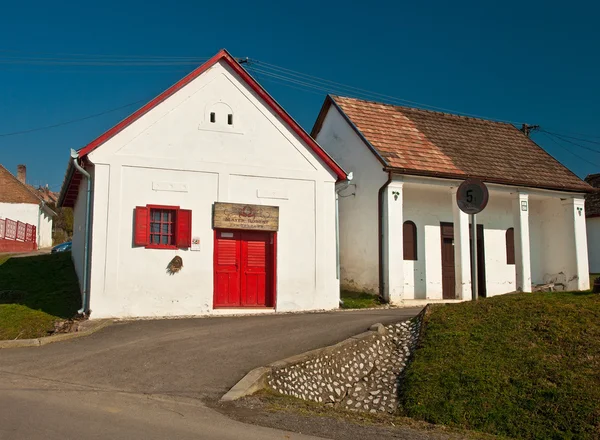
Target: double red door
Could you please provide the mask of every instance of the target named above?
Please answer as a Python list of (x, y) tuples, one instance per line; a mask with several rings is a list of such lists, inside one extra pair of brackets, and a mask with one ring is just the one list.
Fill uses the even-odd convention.
[(274, 233), (258, 231), (237, 231), (215, 230), (214, 273), (214, 307), (274, 307), (274, 254), (275, 238)]

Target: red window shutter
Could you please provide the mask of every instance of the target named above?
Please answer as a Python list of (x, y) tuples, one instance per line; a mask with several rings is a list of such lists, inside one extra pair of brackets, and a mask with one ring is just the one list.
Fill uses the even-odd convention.
[(191, 210), (180, 209), (177, 213), (177, 236), (176, 234), (177, 247), (182, 248), (187, 248), (191, 247), (191, 228), (192, 214)]
[(149, 217), (149, 209), (146, 207), (141, 207), (139, 206), (135, 208), (134, 235), (134, 245), (139, 246), (145, 246), (149, 244), (149, 235), (148, 231)]

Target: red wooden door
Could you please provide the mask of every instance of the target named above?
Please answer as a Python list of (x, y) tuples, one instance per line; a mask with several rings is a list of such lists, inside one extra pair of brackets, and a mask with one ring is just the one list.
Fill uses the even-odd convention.
[(242, 263), (241, 296), (242, 306), (257, 307), (263, 307), (267, 305), (267, 294), (269, 290), (269, 282), (268, 277), (269, 273), (270, 249), (270, 233), (260, 232), (242, 232)]
[(240, 232), (215, 231), (215, 242), (214, 264), (215, 270), (215, 290), (214, 307), (234, 307), (241, 305), (240, 288), (240, 259), (241, 253)]
[(274, 233), (258, 231), (228, 231), (216, 230), (215, 235), (215, 284), (214, 307), (274, 307), (275, 263), (275, 254)]

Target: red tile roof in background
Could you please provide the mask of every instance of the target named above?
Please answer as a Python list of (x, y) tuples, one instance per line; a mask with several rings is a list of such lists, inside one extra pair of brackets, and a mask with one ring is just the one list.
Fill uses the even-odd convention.
[(40, 204), (41, 200), (29, 187), (20, 181), (9, 171), (0, 164), (0, 202), (5, 203), (21, 203)]
[(591, 190), (588, 185), (511, 124), (374, 102), (339, 96), (328, 96), (312, 133), (315, 138), (331, 103), (338, 106), (356, 128), (378, 153), (385, 168), (405, 174), (425, 175), (454, 178), (477, 177), (488, 182), (551, 189), (586, 192)]

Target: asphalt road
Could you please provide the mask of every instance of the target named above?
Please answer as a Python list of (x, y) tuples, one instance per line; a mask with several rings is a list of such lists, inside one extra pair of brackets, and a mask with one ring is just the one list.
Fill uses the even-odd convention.
[(421, 309), (390, 309), (382, 310), (246, 317), (143, 321), (115, 324), (90, 336), (40, 347), (0, 350), (0, 439), (43, 439), (96, 438), (100, 439), (163, 438), (304, 438), (298, 435), (234, 422), (204, 406), (201, 402), (215, 402), (251, 369), (298, 353), (332, 344), (364, 331), (375, 322), (387, 323), (407, 319), (417, 314)]

